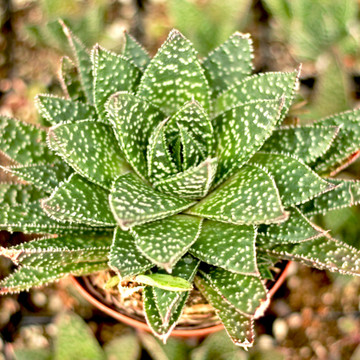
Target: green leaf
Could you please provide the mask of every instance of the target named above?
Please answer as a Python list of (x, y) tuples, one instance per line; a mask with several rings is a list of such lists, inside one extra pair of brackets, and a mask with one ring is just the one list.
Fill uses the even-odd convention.
[(236, 32), (224, 43), (211, 52), (203, 61), (202, 64), (205, 70), (205, 75), (209, 83), (213, 98), (217, 98), (217, 95), (240, 83), (245, 78), (250, 75), (253, 69), (252, 61), (253, 57), (253, 52), (252, 41), (249, 34), (243, 34)]
[(253, 156), (250, 162), (267, 170), (274, 178), (279, 191), (282, 202), (285, 206), (297, 205), (305, 202), (329, 190), (335, 186), (325, 181), (308, 166), (301, 161), (289, 155), (268, 153), (259, 152)]
[(278, 118), (279, 122), (283, 118), (289, 109), (295, 92), (299, 85), (298, 78), (299, 74), (299, 70), (291, 72), (273, 72), (257, 74), (246, 78), (243, 81), (227, 90), (218, 97), (216, 101), (216, 109), (217, 113), (223, 112), (251, 101), (266, 100), (274, 100), (284, 97), (284, 101), (281, 113), (281, 117)]
[(108, 119), (114, 127), (115, 135), (118, 141), (126, 159), (132, 167), (141, 178), (145, 179), (147, 173), (146, 162), (146, 153), (148, 144), (148, 140), (153, 130), (165, 117), (156, 107), (139, 97), (125, 92), (120, 92), (111, 96), (105, 106), (108, 112)]
[(64, 93), (67, 98), (71, 98), (73, 100), (78, 100), (84, 102), (86, 101), (86, 96), (83, 90), (79, 74), (78, 69), (68, 57), (64, 56), (61, 60), (59, 78), (62, 89)]
[(11, 206), (16, 205), (24, 204), (33, 202), (42, 198), (47, 195), (42, 191), (30, 184), (6, 183), (0, 183), (0, 204), (3, 205), (7, 204)]
[(305, 163), (308, 164), (314, 161), (328, 150), (338, 133), (339, 128), (334, 126), (323, 126), (305, 125), (307, 126), (289, 127), (283, 127), (279, 129), (275, 129), (270, 137), (265, 142), (261, 149), (262, 152), (271, 152), (287, 154), (291, 154), (300, 159)]
[(327, 181), (334, 184), (336, 186), (330, 191), (324, 193), (305, 203), (300, 206), (300, 210), (308, 216), (319, 214), (324, 214), (332, 210), (340, 209), (346, 207), (354, 206), (360, 203), (360, 181), (353, 180), (333, 179), (327, 179)]
[(261, 280), (260, 277), (238, 274), (227, 271), (219, 267), (211, 267), (208, 271), (199, 270), (201, 275), (218, 294), (220, 296), (229, 304), (233, 306), (244, 315), (258, 317), (259, 314), (264, 312), (269, 303), (266, 289)]
[(114, 338), (109, 342), (104, 345), (104, 350), (108, 360), (139, 360), (141, 355), (141, 348), (137, 336), (135, 332), (128, 333), (122, 334)]
[(239, 225), (261, 224), (276, 223), (284, 221), (287, 217), (287, 213), (285, 212), (281, 203), (279, 194), (273, 179), (266, 171), (257, 167), (246, 165), (233, 176), (194, 206), (187, 211), (187, 213), (218, 221), (231, 223)]
[(145, 69), (148, 65), (151, 59), (147, 52), (131, 35), (126, 32), (124, 33), (125, 37), (125, 47), (123, 53), (124, 56), (133, 61), (136, 66), (142, 70), (146, 70)]
[(73, 123), (62, 123), (50, 129), (48, 137), (49, 144), (53, 150), (57, 152), (76, 172), (92, 182), (109, 190), (113, 181), (118, 176), (129, 171), (129, 166), (123, 158), (115, 137), (110, 126), (93, 120), (84, 120)]
[(284, 222), (280, 224), (272, 224), (261, 229), (258, 236), (257, 241), (265, 242), (269, 242), (275, 244), (279, 244), (294, 243), (298, 242), (307, 241), (324, 235), (324, 231), (312, 223), (296, 208), (292, 208), (290, 212), (289, 218)]
[(73, 313), (67, 313), (59, 314), (56, 320), (57, 329), (54, 347), (54, 360), (90, 359), (93, 360), (105, 360), (105, 355), (94, 334), (81, 317)]
[(109, 266), (123, 278), (130, 277), (144, 272), (148, 270), (154, 266), (137, 248), (135, 244), (135, 240), (132, 235), (128, 231), (124, 231), (117, 227), (114, 233), (114, 236), (109, 257)]
[(57, 157), (52, 151), (47, 148), (46, 143), (46, 131), (37, 126), (25, 123), (21, 121), (6, 117), (7, 116), (0, 116), (0, 133), (2, 134), (0, 137), (0, 150), (7, 156), (20, 164), (25, 165), (32, 163), (53, 162)]
[(349, 245), (332, 238), (328, 235), (308, 241), (294, 244), (288, 244), (274, 245), (270, 244), (261, 246), (269, 254), (284, 259), (298, 261), (306, 265), (320, 269), (325, 269), (334, 272), (338, 272), (342, 274), (360, 275), (360, 251)]
[(69, 275), (81, 276), (104, 270), (108, 269), (107, 261), (98, 262), (91, 263), (83, 262), (68, 264), (64, 266), (60, 266), (43, 269), (21, 267), (6, 278), (0, 281), (0, 294), (15, 293), (22, 291), (27, 291), (33, 287), (38, 287), (61, 279)]
[(185, 215), (174, 215), (164, 219), (137, 226), (132, 227), (130, 231), (134, 237), (136, 245), (143, 255), (149, 259), (154, 264), (165, 269), (170, 273), (173, 267), (197, 239), (200, 232), (202, 222), (202, 218)]
[(107, 261), (112, 241), (112, 234), (104, 235), (100, 235), (95, 233), (90, 235), (88, 234), (84, 235), (78, 234), (60, 236), (56, 238), (52, 237), (47, 237), (35, 240), (8, 248), (0, 248), (0, 254), (11, 259), (17, 265), (21, 264), (28, 267), (41, 268), (45, 269), (50, 267), (81, 262), (98, 262)]
[(360, 124), (359, 120), (360, 114), (360, 109), (355, 109), (328, 117), (320, 120), (315, 123), (315, 126), (336, 126), (340, 127), (339, 133), (332, 143), (330, 149), (319, 159), (315, 165), (315, 171), (322, 173), (330, 173), (331, 177), (346, 167), (360, 155)]
[(139, 85), (138, 94), (159, 107), (168, 115), (172, 114), (179, 110), (183, 104), (193, 99), (197, 100), (207, 112), (210, 106), (209, 101), (209, 87), (202, 68), (197, 59), (197, 55), (191, 43), (178, 30), (172, 30), (169, 34), (167, 40), (159, 50), (146, 69)]
[(34, 185), (38, 188), (50, 194), (60, 183), (70, 176), (73, 171), (67, 164), (62, 161), (58, 161), (54, 163), (35, 164), (21, 165), (17, 165), (4, 168), (0, 165), (0, 167), (6, 171), (15, 175), (19, 178)]
[(192, 255), (209, 264), (221, 267), (229, 271), (242, 274), (255, 275), (259, 274), (256, 263), (256, 257), (255, 242), (257, 230), (252, 226), (242, 225), (235, 225), (206, 220), (203, 224), (200, 235), (189, 251)]
[(94, 85), (94, 99), (96, 108), (99, 115), (104, 121), (106, 119), (105, 104), (109, 96), (119, 91), (127, 91), (131, 92), (133, 91), (141, 73), (139, 69), (130, 61), (125, 57), (106, 50), (98, 45), (96, 45), (93, 50), (92, 54)]
[(214, 129), (216, 145), (216, 151), (219, 163), (215, 182), (217, 185), (238, 170), (242, 165), (246, 163), (253, 154), (262, 146), (265, 141), (271, 134), (279, 118), (282, 104), (277, 100), (258, 101), (239, 106), (223, 113), (214, 119)]
[(217, 165), (217, 158), (212, 159), (208, 158), (197, 166), (196, 167), (192, 167), (185, 171), (152, 183), (156, 189), (164, 193), (189, 199), (200, 199), (207, 195), (213, 182), (216, 173)]
[(76, 65), (78, 69), (81, 83), (88, 102), (91, 104), (94, 104), (93, 93), (93, 83), (94, 81), (92, 71), (92, 64), (90, 56), (81, 40), (72, 34), (69, 28), (61, 21), (60, 22), (63, 28), (64, 33), (67, 37), (75, 59)]
[[(276, 258), (272, 257), (264, 252), (261, 252), (259, 249), (261, 245), (257, 247), (258, 250), (257, 255), (257, 265), (262, 279), (274, 281), (274, 277), (271, 271), (271, 268), (274, 268), (275, 264), (279, 260)], [(259, 240), (259, 237), (256, 239)]]
[(187, 280), (167, 274), (153, 273), (154, 274), (142, 275), (137, 275), (133, 280), (136, 282), (147, 285), (160, 288), (161, 289), (171, 291), (188, 291), (192, 289), (192, 285)]
[(95, 108), (89, 104), (78, 101), (66, 99), (51, 95), (38, 95), (35, 99), (35, 103), (41, 116), (54, 126), (64, 121), (71, 122), (75, 122), (81, 120), (92, 118), (97, 118)]
[(253, 345), (254, 339), (254, 331), (253, 326), (254, 321), (252, 317), (249, 317), (241, 313), (233, 306), (225, 301), (221, 294), (213, 288), (211, 282), (207, 281), (206, 278), (199, 276), (195, 278), (195, 284), (209, 303), (216, 309), (216, 312), (223, 324), (227, 333), (235, 345), (243, 347), (246, 350)]
[(128, 173), (119, 177), (114, 183), (110, 196), (110, 206), (118, 224), (125, 230), (131, 227), (153, 221), (162, 219), (182, 211), (194, 204), (194, 202), (172, 196), (158, 192), (148, 185), (143, 182), (132, 173)]
[(69, 178), (62, 183), (55, 190), (48, 199), (43, 199), (42, 204), (43, 208), (49, 216), (61, 222), (66, 221), (102, 227), (115, 226), (116, 223), (108, 206), (108, 199), (109, 193), (102, 188), (85, 180), (77, 174), (72, 174)]

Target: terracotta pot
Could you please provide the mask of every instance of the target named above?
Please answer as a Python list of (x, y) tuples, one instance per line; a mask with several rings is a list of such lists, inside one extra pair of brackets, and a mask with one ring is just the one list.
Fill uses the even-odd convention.
[[(119, 312), (111, 308), (100, 301), (90, 293), (82, 283), (75, 277), (71, 277), (72, 283), (75, 287), (86, 300), (90, 302), (93, 306), (101, 310), (111, 317), (137, 329), (149, 332), (151, 331), (147, 324), (138, 320), (134, 319)], [(182, 337), (203, 337), (215, 332), (219, 331), (223, 329), (223, 324), (218, 324), (220, 325), (216, 325), (204, 328), (194, 329), (176, 329), (172, 331), (171, 336)], [(273, 285), (269, 288), (269, 298), (271, 299), (283, 283), (288, 273), (291, 262), (288, 262), (285, 267), (281, 272)]]

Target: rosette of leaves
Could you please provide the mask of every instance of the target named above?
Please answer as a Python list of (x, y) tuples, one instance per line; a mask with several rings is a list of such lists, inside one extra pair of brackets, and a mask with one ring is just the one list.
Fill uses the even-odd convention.
[(1, 249), (1, 254), (13, 260), (20, 267), (1, 282), (1, 293), (17, 292), (57, 280), (67, 275), (84, 275), (112, 268), (120, 278), (140, 283), (147, 322), (153, 333), (165, 341), (181, 316), (192, 287), (196, 286), (213, 307), (234, 343), (245, 348), (253, 344), (253, 321), (266, 310), (270, 298), (264, 282), (271, 277), (270, 267), (280, 259), (296, 260), (308, 265), (341, 273), (359, 275), (360, 253), (356, 249), (331, 238), (329, 234), (312, 223), (311, 216), (358, 203), (360, 198), (359, 182), (331, 178), (354, 159), (360, 148), (360, 110), (353, 110), (317, 121), (312, 125), (291, 127), (282, 125), (298, 85), (298, 70), (287, 73), (278, 72), (252, 75), (252, 48), (250, 36), (236, 33), (201, 61), (190, 41), (174, 29), (152, 60), (143, 48), (127, 34), (124, 52), (118, 55), (95, 45), (90, 54), (68, 29), (64, 28), (74, 52), (74, 60), (64, 58), (61, 63), (60, 80), (64, 89), (64, 98), (41, 94), (36, 99), (41, 116), (52, 125), (48, 128), (40, 128), (6, 117), (1, 117), (1, 149), (15, 164), (4, 169), (22, 181), (1, 185), (0, 227), (5, 230), (45, 234), (42, 238), (26, 243)]

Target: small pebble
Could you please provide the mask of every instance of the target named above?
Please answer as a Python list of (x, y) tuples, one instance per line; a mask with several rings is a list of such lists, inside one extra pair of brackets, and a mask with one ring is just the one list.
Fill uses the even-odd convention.
[(284, 340), (286, 337), (288, 333), (288, 325), (285, 320), (281, 318), (278, 318), (274, 321), (273, 326), (273, 332), (276, 340), (280, 342)]

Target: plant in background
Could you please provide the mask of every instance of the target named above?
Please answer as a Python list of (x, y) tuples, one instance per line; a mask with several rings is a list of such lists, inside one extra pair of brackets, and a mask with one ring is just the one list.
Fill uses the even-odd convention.
[(300, 62), (311, 62), (315, 64), (317, 78), (313, 98), (309, 108), (311, 117), (326, 116), (336, 112), (348, 109), (350, 96), (352, 89), (352, 80), (349, 71), (359, 53), (360, 39), (360, 27), (358, 17), (358, 5), (356, 0), (276, 0), (263, 0), (265, 6), (274, 18), (274, 33), (276, 38), (285, 43), (296, 60)]
[(65, 98), (39, 94), (37, 101), (40, 114), (53, 125), (48, 129), (32, 126), (11, 118), (1, 117), (1, 150), (16, 164), (3, 169), (19, 178), (22, 182), (1, 185), (0, 227), (5, 230), (48, 235), (20, 245), (1, 249), (0, 253), (19, 265), (18, 270), (0, 282), (1, 293), (18, 292), (72, 275), (84, 275), (111, 269), (118, 274), (111, 283), (122, 286), (124, 278), (141, 290), (146, 320), (155, 335), (165, 341), (181, 316), (192, 288), (196, 286), (214, 308), (234, 343), (245, 348), (253, 344), (253, 321), (265, 311), (270, 299), (264, 282), (272, 277), (270, 269), (280, 259), (296, 260), (308, 265), (341, 273), (359, 275), (360, 251), (336, 240), (311, 222), (310, 216), (336, 208), (350, 206), (360, 201), (360, 184), (355, 181), (341, 180), (330, 177), (349, 164), (360, 147), (360, 110), (349, 111), (320, 120), (313, 125), (290, 127), (281, 125), (291, 105), (298, 83), (299, 71), (252, 74), (252, 47), (250, 36), (236, 33), (201, 61), (191, 43), (179, 31), (173, 30), (152, 60), (140, 45), (127, 34), (124, 52), (118, 55), (95, 45), (90, 55), (76, 37), (64, 26), (77, 64), (69, 68), (63, 61), (60, 76)]

